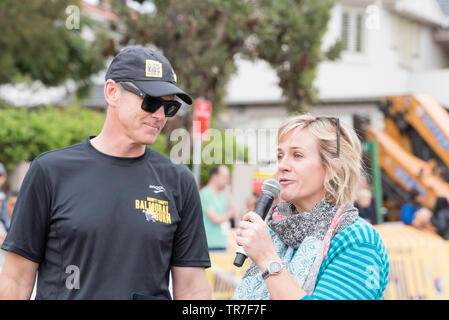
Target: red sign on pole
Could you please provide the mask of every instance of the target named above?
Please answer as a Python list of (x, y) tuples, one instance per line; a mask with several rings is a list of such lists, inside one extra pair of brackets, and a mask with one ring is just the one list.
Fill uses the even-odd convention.
[(194, 107), (194, 112), (193, 135), (193, 140), (209, 141), (209, 136), (206, 131), (209, 129), (212, 110), (212, 106), (211, 101), (200, 98), (195, 100)]

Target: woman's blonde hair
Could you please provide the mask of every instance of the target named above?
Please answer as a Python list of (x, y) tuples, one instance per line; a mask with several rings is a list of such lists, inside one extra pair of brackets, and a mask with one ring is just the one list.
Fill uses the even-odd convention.
[[(289, 119), (278, 129), (278, 144), (285, 135), (293, 130), (297, 131), (304, 128), (308, 128), (311, 133), (319, 140), (319, 151), (322, 164), (326, 172), (324, 183), (327, 195), (331, 196), (331, 200), (338, 204), (351, 203), (355, 201), (357, 196), (359, 180), (362, 172), (361, 143), (354, 130), (349, 126), (341, 121), (339, 121), (340, 137), (339, 155), (338, 156), (337, 122), (336, 118), (319, 117), (315, 117), (309, 114), (302, 114)], [(338, 166), (335, 160), (337, 158), (340, 160)]]

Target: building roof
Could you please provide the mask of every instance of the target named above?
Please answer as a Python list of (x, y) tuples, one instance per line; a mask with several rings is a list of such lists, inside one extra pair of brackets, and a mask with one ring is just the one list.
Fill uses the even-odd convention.
[(82, 9), (91, 17), (96, 18), (100, 20), (110, 20), (115, 22), (119, 22), (119, 17), (112, 11), (111, 6), (109, 1), (105, 1), (100, 3), (94, 4), (88, 2), (88, 1), (84, 1), (80, 4), (82, 5)]
[(437, 1), (440, 6), (442, 10), (445, 15), (449, 16), (449, 0), (437, 0)]

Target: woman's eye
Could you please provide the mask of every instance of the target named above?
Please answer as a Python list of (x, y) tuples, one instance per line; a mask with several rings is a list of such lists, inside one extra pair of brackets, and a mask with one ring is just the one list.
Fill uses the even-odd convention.
[(296, 158), (300, 158), (303, 156), (301, 154), (297, 153), (295, 153), (294, 156)]
[(278, 154), (277, 159), (280, 160), (282, 159), (282, 155), (280, 154)]

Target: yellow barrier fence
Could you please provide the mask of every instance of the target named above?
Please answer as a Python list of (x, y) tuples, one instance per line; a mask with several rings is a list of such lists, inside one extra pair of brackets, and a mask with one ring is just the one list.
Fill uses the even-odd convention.
[(386, 224), (376, 226), (386, 246), (390, 263), (390, 269), (389, 282), (386, 290), (384, 294), (384, 299), (388, 300), (437, 299), (449, 299), (449, 243), (430, 231), (421, 231), (409, 226), (395, 224), (391, 225)]

